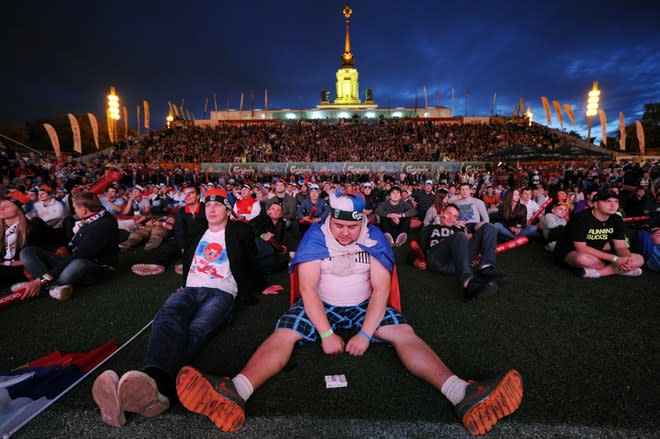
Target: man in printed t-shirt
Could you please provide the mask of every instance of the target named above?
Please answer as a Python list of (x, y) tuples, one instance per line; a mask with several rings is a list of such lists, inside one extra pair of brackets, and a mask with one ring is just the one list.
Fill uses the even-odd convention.
[(556, 258), (570, 266), (582, 269), (582, 278), (596, 278), (613, 275), (638, 276), (642, 275), (643, 256), (631, 252), (626, 246), (624, 224), (623, 219), (617, 213), (619, 206), (618, 194), (612, 191), (605, 190), (598, 193), (593, 197), (593, 208), (581, 212), (571, 218), (566, 227), (565, 232), (557, 244), (555, 251)]
[[(496, 232), (486, 233), (475, 233), (470, 240), (465, 228), (457, 225), (457, 219), (459, 215), (459, 209), (455, 204), (449, 203), (439, 214), (440, 223), (425, 226), (422, 231), (421, 238), (423, 251), (426, 255), (426, 261), (416, 260), (412, 264), (424, 271), (427, 267), (432, 271), (448, 275), (455, 275), (463, 288), (463, 298), (467, 302), (494, 294), (505, 280), (505, 276), (498, 274), (495, 269), (497, 236)], [(478, 254), (482, 255), (475, 273), (472, 269), (471, 262)]]
[(283, 289), (280, 285), (266, 288), (264, 277), (257, 268), (254, 235), (249, 224), (228, 221), (230, 206), (225, 189), (211, 189), (206, 192), (205, 211), (209, 229), (201, 229), (184, 250), (183, 287), (169, 297), (154, 318), (142, 371), (128, 371), (119, 379), (117, 373), (111, 370), (104, 371), (96, 380), (93, 387), (93, 397), (100, 409), (103, 422), (119, 428), (126, 422), (124, 412), (128, 411), (148, 417), (157, 415), (169, 408), (171, 398), (175, 397), (175, 378), (181, 366), (193, 360), (210, 339), (233, 318), (235, 299), (250, 304), (257, 303), (256, 294), (260, 291), (270, 292)]

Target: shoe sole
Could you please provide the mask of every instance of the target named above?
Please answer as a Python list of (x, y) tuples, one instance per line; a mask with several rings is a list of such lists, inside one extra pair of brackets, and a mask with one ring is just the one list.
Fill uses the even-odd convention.
[(117, 389), (119, 378), (114, 371), (108, 370), (100, 375), (94, 382), (92, 390), (93, 398), (100, 410), (101, 414), (101, 420), (108, 425), (119, 428), (123, 426), (126, 422), (124, 410), (121, 407)]
[(193, 412), (206, 416), (220, 429), (225, 432), (231, 432), (239, 430), (244, 426), (245, 420), (245, 412), (243, 408), (235, 402), (217, 392), (208, 380), (198, 371), (185, 365), (180, 371), (177, 377), (176, 387), (178, 396), (181, 403), (185, 408)]
[(164, 396), (159, 393), (156, 382), (150, 377), (140, 372), (131, 371), (123, 375), (119, 381), (118, 390), (119, 401), (122, 408), (126, 411), (138, 414), (145, 417), (152, 417), (160, 414), (169, 408), (169, 400)]
[(165, 268), (161, 266), (152, 266), (153, 264), (136, 264), (131, 267), (131, 270), (134, 274), (145, 277), (148, 276), (152, 276), (161, 274), (165, 272)]
[(521, 375), (515, 370), (510, 370), (505, 374), (496, 387), (488, 396), (485, 400), (476, 405), (463, 416), (462, 421), (466, 429), (473, 435), (483, 435), (490, 431), (499, 420), (515, 412), (521, 403), (523, 394), (523, 383)]

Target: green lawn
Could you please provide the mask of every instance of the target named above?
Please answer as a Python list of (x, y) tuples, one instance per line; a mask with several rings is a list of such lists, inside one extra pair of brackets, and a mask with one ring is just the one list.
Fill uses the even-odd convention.
[[(534, 242), (498, 256), (498, 269), (509, 276), (509, 282), (494, 297), (464, 305), (456, 279), (420, 271), (404, 264), (404, 250), (396, 250), (404, 313), (420, 334), (461, 378), (490, 377), (514, 366), (525, 378), (525, 395), (520, 410), (497, 426), (493, 435), (511, 436), (511, 430), (542, 425), (560, 437), (572, 437), (573, 433), (559, 433), (567, 426), (602, 429), (622, 438), (630, 434), (656, 436), (660, 430), (660, 390), (659, 386), (660, 340), (658, 328), (660, 275), (648, 271), (640, 278), (615, 277), (588, 281), (554, 265), (540, 243)], [(268, 430), (267, 419), (273, 419), (272, 437), (318, 437), (312, 419), (337, 420), (345, 430), (349, 422), (363, 422), (339, 436), (360, 436), (360, 425), (382, 426), (386, 422), (415, 426), (446, 425), (453, 430), (458, 424), (449, 403), (436, 391), (404, 370), (390, 346), (372, 346), (362, 358), (323, 355), (318, 344), (298, 347), (285, 371), (258, 389), (248, 403), (246, 436), (258, 437)], [(144, 260), (143, 250), (134, 250), (122, 255), (120, 271), (111, 283), (76, 290), (71, 301), (60, 302), (44, 297), (0, 310), (0, 332), (2, 336), (1, 370), (7, 370), (57, 348), (67, 351), (88, 350), (114, 337), (120, 345), (146, 324), (180, 281), (172, 270), (159, 277), (141, 278), (128, 271), (131, 264)], [(146, 437), (210, 436), (216, 431), (209, 422), (177, 406), (157, 419), (129, 419), (129, 425), (118, 431), (100, 424), (91, 394), (92, 379), (87, 380), (22, 431), (19, 437)], [(271, 332), (275, 321), (288, 305), (288, 292), (275, 296), (262, 296), (259, 305), (240, 309), (233, 325), (216, 336), (193, 365), (213, 373), (232, 376), (237, 373), (263, 339)], [(148, 330), (103, 367), (123, 371), (140, 367), (148, 336)], [(343, 389), (325, 389), (323, 377), (329, 374), (346, 374), (349, 385)], [(286, 273), (269, 276), (270, 282), (288, 284)], [(402, 437), (414, 434), (404, 428), (381, 434)], [(515, 430), (517, 436), (538, 437)], [(300, 422), (310, 422), (308, 429), (301, 429)], [(413, 435), (426, 436), (422, 428)], [(373, 431), (362, 436), (382, 435)], [(445, 432), (452, 435), (461, 429)]]

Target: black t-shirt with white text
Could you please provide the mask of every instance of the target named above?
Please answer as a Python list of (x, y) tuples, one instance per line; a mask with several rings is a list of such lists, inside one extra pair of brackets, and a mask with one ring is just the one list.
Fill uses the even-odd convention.
[(609, 252), (613, 250), (613, 240), (625, 240), (625, 226), (623, 220), (620, 215), (616, 214), (611, 215), (606, 221), (601, 221), (593, 216), (591, 208), (572, 216), (567, 225), (564, 233), (562, 237), (558, 242), (556, 252), (559, 256), (563, 257), (570, 252), (575, 250), (573, 242), (585, 242), (587, 246), (599, 250), (603, 250), (604, 246), (609, 243), (610, 248)]

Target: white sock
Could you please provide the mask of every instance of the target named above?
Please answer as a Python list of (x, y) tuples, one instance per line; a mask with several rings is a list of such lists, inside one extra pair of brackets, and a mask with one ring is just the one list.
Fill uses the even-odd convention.
[(448, 379), (446, 380), (441, 389), (441, 393), (455, 406), (464, 399), (468, 383), (454, 375), (453, 375)]
[(233, 378), (232, 381), (238, 393), (245, 402), (252, 394), (254, 390), (252, 385), (249, 380), (244, 374), (239, 374)]

